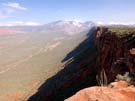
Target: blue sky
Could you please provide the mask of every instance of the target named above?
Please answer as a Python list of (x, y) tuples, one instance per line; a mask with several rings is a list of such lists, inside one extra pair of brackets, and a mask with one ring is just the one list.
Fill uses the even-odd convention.
[(5, 24), (9, 25), (16, 24), (24, 24), (29, 25), (34, 24), (32, 25), (47, 23), (52, 21), (61, 20), (72, 20), (91, 21), (101, 23), (135, 23), (135, 0), (0, 0), (0, 25)]

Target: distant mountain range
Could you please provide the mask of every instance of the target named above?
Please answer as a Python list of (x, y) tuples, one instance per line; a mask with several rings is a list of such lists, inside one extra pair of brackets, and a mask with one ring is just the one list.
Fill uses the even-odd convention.
[[(0, 27), (0, 29), (3, 29), (1, 30), (5, 29), (6, 31), (6, 29), (10, 30), (8, 29), (12, 30), (10, 29), (15, 30), (17, 30), (18, 33), (20, 29), (22, 31), (25, 32), (23, 31), (30, 32), (34, 32), (39, 31), (37, 32), (49, 31), (58, 32), (62, 32), (70, 35), (79, 33), (89, 30), (92, 26), (96, 26), (94, 25), (96, 24), (90, 21), (85, 22), (71, 21), (64, 21), (61, 20), (57, 21), (46, 24), (38, 26), (4, 26)], [(0, 32), (1, 34), (1, 31)]]
[(49, 30), (60, 31), (65, 32), (71, 34), (79, 33), (90, 29), (91, 27), (95, 25), (94, 23), (89, 21), (90, 22), (84, 22), (70, 21), (60, 21), (62, 20), (50, 23), (43, 25), (43, 29)]
[[(72, 35), (82, 33), (87, 31), (90, 30), (91, 27), (99, 25), (97, 24), (96, 24), (90, 21), (83, 22), (75, 21), (68, 21), (58, 20), (60, 21), (56, 21), (48, 23), (43, 25), (35, 26), (1, 26), (0, 29), (0, 33), (4, 34), (5, 33), (9, 33), (9, 29), (10, 31), (10, 33), (29, 32), (42, 32), (46, 31), (53, 32), (60, 32), (65, 33), (69, 35)], [(109, 25), (101, 25), (103, 26), (118, 27), (135, 27), (135, 25), (128, 25), (116, 24), (113, 24)]]

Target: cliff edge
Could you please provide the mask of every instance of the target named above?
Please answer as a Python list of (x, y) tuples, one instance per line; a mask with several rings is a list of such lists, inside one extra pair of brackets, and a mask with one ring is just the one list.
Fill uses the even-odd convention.
[[(115, 80), (118, 76), (118, 74), (121, 75), (125, 75), (123, 74), (128, 73), (131, 78), (135, 78), (135, 33), (125, 33), (123, 36), (119, 37), (118, 33), (112, 31), (107, 28), (103, 27), (93, 27), (89, 32), (86, 39), (81, 43), (62, 60), (62, 62), (66, 62), (63, 69), (60, 71), (55, 75), (44, 82), (38, 90), (37, 93), (30, 97), (28, 101), (62, 101), (67, 98), (70, 97), (80, 90), (89, 87), (99, 85), (107, 85)], [(134, 84), (134, 79), (132, 79), (128, 82)], [(112, 90), (113, 93), (116, 92)], [(109, 88), (104, 88), (107, 89), (111, 89)], [(75, 101), (77, 100), (72, 100)]]

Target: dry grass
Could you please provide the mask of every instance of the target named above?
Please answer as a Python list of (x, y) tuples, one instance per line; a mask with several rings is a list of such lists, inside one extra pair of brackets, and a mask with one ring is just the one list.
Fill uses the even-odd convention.
[(102, 69), (100, 73), (101, 74), (96, 76), (97, 82), (99, 86), (107, 86), (108, 82), (106, 73), (104, 69)]

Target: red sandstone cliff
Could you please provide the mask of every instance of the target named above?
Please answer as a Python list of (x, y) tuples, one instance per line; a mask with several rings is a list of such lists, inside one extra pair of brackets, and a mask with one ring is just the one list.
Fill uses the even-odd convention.
[(112, 32), (110, 31), (105, 28), (99, 28), (96, 34), (98, 37), (96, 36), (97, 41), (98, 39), (99, 47), (99, 53), (97, 61), (97, 65), (96, 68), (98, 68), (98, 73), (99, 75), (103, 68), (104, 69), (107, 76), (108, 83), (109, 82), (114, 81), (115, 78), (117, 74), (124, 74), (126, 72), (130, 72), (131, 74), (135, 74), (135, 56), (134, 52), (135, 42), (135, 37), (133, 36), (135, 33), (133, 35), (132, 33), (123, 37), (120, 38), (117, 34), (118, 33)]
[[(45, 83), (39, 88), (37, 93), (30, 97), (28, 101), (62, 101), (67, 98), (73, 95), (78, 91), (84, 88), (88, 87), (97, 85), (97, 81), (96, 76), (99, 80), (103, 78), (101, 78), (101, 74), (104, 70), (107, 81), (105, 82), (109, 83), (115, 80), (118, 73), (123, 75), (125, 72), (129, 72), (132, 76), (135, 76), (135, 38), (134, 33), (132, 33), (122, 37), (118, 37), (117, 33), (109, 31), (107, 28), (98, 28), (91, 31), (88, 34), (88, 38), (77, 47), (70, 53), (65, 57), (64, 61), (69, 59), (69, 60), (65, 65), (64, 69), (62, 70), (52, 77), (45, 81)], [(121, 95), (126, 93), (130, 88), (124, 89), (126, 88), (115, 89), (103, 87), (104, 90), (102, 92), (100, 91), (102, 88), (97, 87), (95, 88), (90, 88), (90, 92), (88, 88), (86, 99), (90, 96), (93, 89), (99, 89), (97, 96), (98, 96), (102, 93), (106, 93), (106, 90), (111, 90), (110, 94), (115, 95), (115, 92), (119, 92), (117, 94)], [(135, 96), (131, 96), (135, 93), (132, 87), (132, 91), (128, 93), (132, 95), (127, 98), (133, 97)], [(85, 89), (81, 97), (85, 99)], [(93, 99), (89, 101), (99, 101)], [(106, 99), (110, 97), (111, 96), (106, 96), (107, 98)], [(100, 100), (103, 101), (109, 101), (107, 100)], [(80, 101), (78, 100), (72, 100), (75, 101)], [(121, 100), (119, 101), (123, 101), (125, 100)]]

